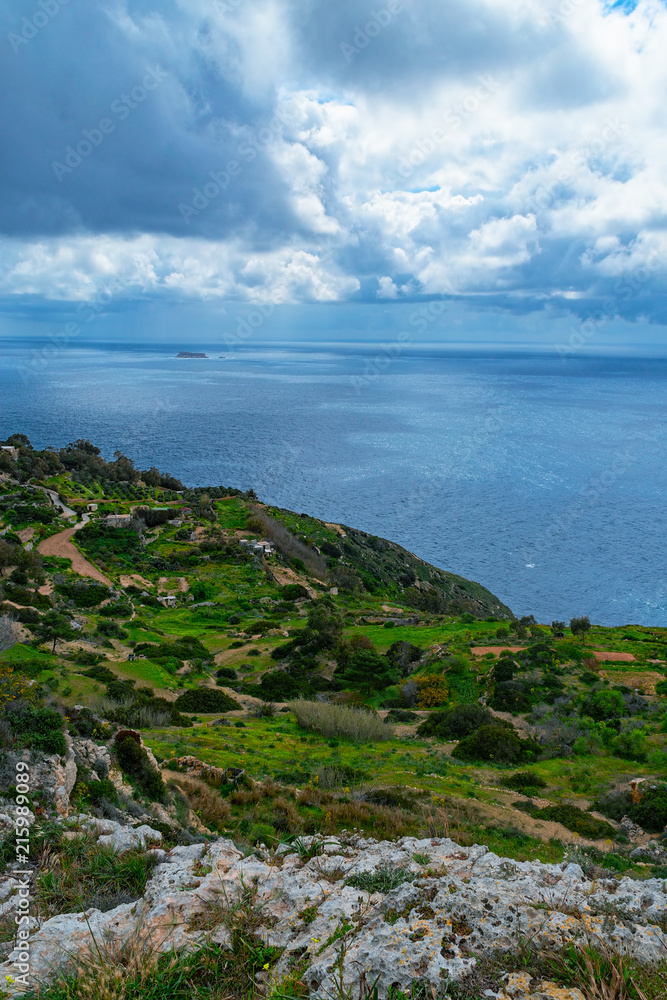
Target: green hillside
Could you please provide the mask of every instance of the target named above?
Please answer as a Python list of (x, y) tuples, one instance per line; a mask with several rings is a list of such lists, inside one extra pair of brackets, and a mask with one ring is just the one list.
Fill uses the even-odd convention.
[[(455, 829), (460, 842), (482, 841), (516, 857), (562, 857), (564, 843), (614, 841), (616, 853), (624, 851), (620, 818), (632, 809), (627, 780), (647, 777), (658, 789), (641, 822), (658, 833), (667, 760), (667, 629), (624, 626), (579, 631), (577, 622), (540, 624), (530, 617), (519, 619), (484, 587), (426, 563), (393, 542), (306, 515), (263, 505), (254, 494), (222, 486), (194, 490), (156, 469), (140, 470), (119, 453), (108, 463), (88, 441), (41, 453), (15, 435), (0, 454), (0, 620), (6, 624), (0, 659), (4, 750), (26, 747), (61, 752), (63, 713), (70, 731), (109, 742), (118, 726), (139, 730), (179, 790), (209, 832), (227, 831), (242, 843), (355, 827), (384, 836)], [(213, 802), (179, 776), (179, 758), (189, 753), (216, 767), (244, 769), (247, 787), (227, 790)], [(101, 809), (97, 785), (80, 781), (73, 798), (84, 809)], [(10, 706), (26, 698), (37, 706), (21, 731)], [(150, 793), (131, 776), (138, 801)]]

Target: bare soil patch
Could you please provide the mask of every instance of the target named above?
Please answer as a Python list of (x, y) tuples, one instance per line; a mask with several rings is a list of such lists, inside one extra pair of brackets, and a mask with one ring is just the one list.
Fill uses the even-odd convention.
[(112, 587), (112, 583), (101, 571), (85, 558), (73, 544), (71, 540), (78, 528), (83, 526), (83, 522), (74, 527), (69, 528), (42, 541), (38, 546), (38, 550), (42, 555), (53, 556), (71, 559), (72, 569), (79, 575), (93, 579), (107, 586)]

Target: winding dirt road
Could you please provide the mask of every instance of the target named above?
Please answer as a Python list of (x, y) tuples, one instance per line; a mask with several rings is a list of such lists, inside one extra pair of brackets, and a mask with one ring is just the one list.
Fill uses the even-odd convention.
[(69, 528), (42, 541), (38, 547), (38, 552), (43, 555), (63, 557), (71, 560), (73, 570), (80, 575), (93, 579), (109, 587), (113, 587), (112, 583), (102, 572), (86, 559), (74, 545), (71, 540), (76, 531), (84, 526), (89, 520), (89, 516), (84, 514), (81, 521), (73, 527)]

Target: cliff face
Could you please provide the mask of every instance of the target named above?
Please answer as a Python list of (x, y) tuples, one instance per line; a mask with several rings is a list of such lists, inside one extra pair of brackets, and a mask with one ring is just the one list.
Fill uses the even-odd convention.
[[(587, 879), (578, 864), (520, 863), (499, 857), (480, 846), (465, 848), (448, 839), (377, 841), (354, 835), (337, 838), (303, 838), (294, 849), (282, 844), (274, 854), (261, 847), (245, 859), (229, 839), (157, 851), (158, 865), (142, 899), (103, 913), (97, 910), (51, 917), (31, 938), (32, 980), (51, 979), (73, 954), (80, 957), (103, 942), (140, 947), (141, 941), (161, 950), (202, 947), (208, 939), (230, 948), (244, 908), (253, 914), (255, 936), (279, 956), (259, 973), (260, 980), (278, 982), (299, 964), (302, 979), (314, 997), (329, 997), (375, 983), (381, 996), (387, 996), (392, 984), (406, 990), (417, 980), (439, 991), (446, 982), (464, 977), (493, 952), (506, 953), (510, 968), (518, 943), (528, 941), (539, 953), (594, 940), (616, 953), (627, 953), (646, 963), (663, 960), (667, 943), (667, 896), (663, 880)], [(512, 997), (530, 995), (530, 975), (510, 979)], [(112, 823), (83, 821), (89, 831), (113, 841)], [(14, 973), (11, 958), (0, 967), (0, 982)], [(556, 996), (543, 985), (534, 994)], [(142, 827), (148, 842), (152, 831)], [(561, 991), (559, 997), (578, 995)]]

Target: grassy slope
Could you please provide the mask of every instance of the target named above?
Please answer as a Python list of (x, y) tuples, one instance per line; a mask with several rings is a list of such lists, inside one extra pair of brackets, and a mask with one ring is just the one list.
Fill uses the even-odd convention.
[[(95, 609), (71, 609), (85, 626), (77, 643), (60, 645), (60, 653), (70, 655), (77, 646), (105, 655), (107, 664), (117, 675), (172, 699), (179, 690), (213, 682), (209, 671), (180, 676), (149, 659), (129, 662), (130, 642), (167, 642), (187, 635), (199, 638), (218, 665), (233, 666), (245, 679), (258, 680), (264, 671), (275, 666), (268, 653), (286, 638), (281, 635), (250, 636), (252, 628), (265, 622), (293, 631), (305, 624), (298, 605), (281, 606), (281, 590), (271, 577), (273, 564), (202, 551), (200, 543), (177, 538), (177, 529), (163, 527), (151, 532), (146, 547), (128, 556), (89, 547), (85, 550), (117, 582), (121, 576), (139, 572), (156, 595), (159, 581), (166, 592), (179, 593), (179, 579), (190, 588), (201, 583), (215, 606), (195, 608), (185, 601), (175, 609), (144, 607), (137, 598), (135, 620), (118, 622), (128, 635), (105, 646), (96, 628), (103, 619)], [(244, 729), (211, 727), (199, 722), (193, 730), (161, 729), (145, 732), (145, 738), (159, 756), (194, 752), (209, 763), (244, 766), (255, 777), (274, 776), (308, 785), (323, 765), (361, 770), (375, 785), (411, 787), (426, 794), (434, 810), (442, 808), (452, 818), (465, 807), (468, 827), (480, 830), (486, 841), (501, 845), (504, 829), (518, 829), (535, 840), (514, 843), (515, 852), (550, 854), (549, 836), (575, 839), (555, 824), (540, 823), (511, 808), (516, 795), (498, 788), (499, 770), (460, 764), (448, 758), (452, 746), (414, 739), (414, 726), (383, 744), (359, 747), (341, 740), (337, 744), (300, 732), (290, 715), (271, 720), (249, 719)], [(416, 611), (404, 602), (398, 573), (439, 588), (444, 597), (467, 595), (491, 617), (501, 618), (510, 612), (484, 588), (429, 566), (396, 545), (343, 527), (351, 548), (341, 550), (349, 567), (376, 580), (374, 592), (340, 593), (334, 600), (346, 617), (346, 636), (364, 635), (383, 653), (391, 643), (403, 638), (426, 650), (436, 645), (470, 656), (470, 646), (508, 644), (496, 636), (503, 621), (462, 621), (460, 616)], [(586, 807), (596, 793), (631, 776), (656, 775), (655, 766), (596, 756), (544, 761), (532, 766), (549, 784), (542, 797), (552, 802), (571, 801)], [(586, 644), (592, 649), (632, 653), (638, 662), (605, 665), (602, 669), (612, 683), (645, 684), (647, 691), (665, 672), (667, 629), (624, 626), (592, 629)], [(43, 669), (38, 681), (47, 682), (65, 705), (88, 704), (104, 695), (104, 689), (64, 655), (53, 657), (19, 645), (0, 657), (4, 662), (41, 658)], [(236, 531), (250, 535), (251, 504), (238, 496), (215, 501), (215, 520), (193, 519), (199, 534), (220, 537), (233, 547)], [(341, 531), (313, 518), (273, 509), (269, 513), (307, 541), (342, 545)], [(61, 476), (56, 485), (65, 499), (103, 498), (100, 488), (85, 489)], [(475, 694), (484, 691), (484, 677), (492, 660), (472, 658), (473, 673), (480, 678)], [(325, 803), (312, 807), (311, 821), (323, 829), (327, 824)], [(323, 595), (327, 588), (297, 570), (291, 575)], [(248, 810), (232, 810), (231, 826), (238, 834)], [(130, 500), (114, 499), (105, 506), (118, 511), (130, 511)], [(654, 749), (664, 745), (664, 737), (654, 725), (649, 742)], [(154, 506), (164, 502), (164, 494), (153, 490)], [(389, 618), (397, 623), (390, 629), (381, 623)], [(479, 809), (476, 820), (469, 807)]]

